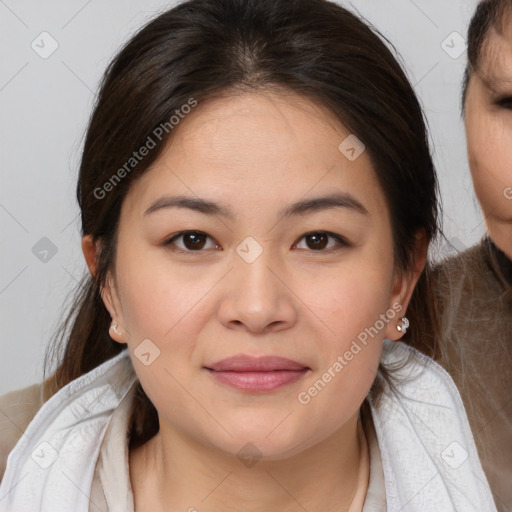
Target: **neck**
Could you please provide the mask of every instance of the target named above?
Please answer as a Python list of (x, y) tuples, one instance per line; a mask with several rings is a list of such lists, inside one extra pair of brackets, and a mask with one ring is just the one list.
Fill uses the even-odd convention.
[(149, 510), (202, 512), (251, 510), (251, 512), (289, 512), (303, 510), (343, 511), (348, 509), (356, 490), (359, 467), (360, 451), (357, 430), (357, 414), (328, 438), (290, 458), (277, 460), (267, 460), (263, 457), (253, 465), (246, 466), (234, 454), (229, 454), (185, 436), (161, 420), (159, 433), (144, 445), (130, 452), (130, 473), (136, 511)]
[(488, 229), (489, 235), (493, 242), (507, 257), (512, 262), (512, 224), (499, 223), (495, 222), (496, 223), (488, 223)]

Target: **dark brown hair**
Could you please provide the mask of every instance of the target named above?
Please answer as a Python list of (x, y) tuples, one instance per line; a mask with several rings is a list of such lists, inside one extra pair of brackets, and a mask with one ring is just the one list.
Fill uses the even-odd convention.
[(485, 46), (491, 29), (495, 29), (499, 35), (503, 33), (504, 23), (508, 22), (512, 13), (512, 0), (483, 0), (478, 5), (472, 17), (468, 28), (467, 39), (467, 50), (468, 62), (465, 70), (462, 89), (462, 111), (464, 112), (465, 103), (469, 81), (473, 73), (478, 72), (480, 63), (485, 51)]
[[(124, 348), (109, 337), (110, 317), (99, 294), (108, 272), (114, 267), (120, 208), (131, 185), (157, 158), (172, 135), (170, 130), (142, 160), (101, 199), (96, 191), (114, 175), (145, 142), (150, 134), (193, 98), (200, 103), (219, 95), (270, 88), (298, 93), (326, 107), (365, 144), (389, 207), (392, 224), (396, 269), (411, 269), (416, 232), (422, 228), (430, 241), (437, 232), (437, 179), (429, 148), (426, 125), (421, 107), (407, 78), (393, 54), (373, 28), (343, 7), (326, 0), (188, 0), (161, 14), (141, 29), (117, 54), (105, 72), (86, 135), (77, 186), (77, 197), (81, 212), (82, 234), (101, 242), (96, 276), (85, 275), (73, 299), (68, 316), (59, 328), (62, 354), (57, 355), (57, 342), (47, 354), (47, 362), (56, 358), (58, 367), (50, 380), (53, 392), (117, 354)], [(431, 318), (428, 268), (419, 280), (408, 311), (411, 328), (405, 339), (415, 346), (422, 345), (427, 325), (437, 325)], [(131, 438), (132, 447), (144, 443), (158, 431), (158, 414), (138, 383), (138, 405)], [(376, 400), (390, 374), (381, 363), (372, 391)]]

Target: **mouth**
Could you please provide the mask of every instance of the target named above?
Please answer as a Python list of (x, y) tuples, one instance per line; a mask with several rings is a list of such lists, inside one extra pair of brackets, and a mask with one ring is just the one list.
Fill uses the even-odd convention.
[(296, 361), (276, 356), (255, 357), (246, 355), (238, 355), (220, 361), (205, 368), (214, 379), (242, 391), (253, 392), (271, 391), (297, 381), (310, 371), (309, 367)]

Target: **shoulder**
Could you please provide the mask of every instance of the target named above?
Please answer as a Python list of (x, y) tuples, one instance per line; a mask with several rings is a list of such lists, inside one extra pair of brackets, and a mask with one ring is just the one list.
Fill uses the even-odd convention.
[[(404, 343), (385, 340), (382, 360), (392, 372), (396, 386), (386, 386), (382, 401), (376, 407), (370, 402), (381, 453), (386, 483), (386, 495), (391, 504), (389, 510), (404, 510), (404, 498), (408, 504), (407, 510), (427, 510), (437, 503), (436, 510), (466, 510), (468, 501), (475, 505), (475, 510), (496, 510), (486, 476), (483, 471), (462, 399), (451, 377), (438, 363)], [(422, 488), (418, 493), (418, 482), (428, 482)], [(431, 475), (439, 475), (436, 480)]]
[(395, 384), (394, 388), (397, 392), (394, 398), (404, 402), (410, 401), (435, 407), (447, 408), (457, 415), (465, 415), (464, 408), (458, 389), (449, 373), (436, 361), (403, 342), (393, 342), (385, 340), (383, 349), (382, 362), (392, 371), (393, 379)]
[(450, 374), (437, 362), (405, 343), (385, 340), (382, 361), (391, 372), (393, 386), (386, 386), (382, 415), (392, 422), (399, 422), (403, 426), (408, 423), (422, 429), (426, 428), (432, 437), (430, 440), (435, 450), (441, 449), (440, 441), (445, 440), (447, 446), (449, 437), (453, 440), (459, 438), (462, 444), (474, 444), (473, 436), (470, 427), (466, 410), (459, 390)]
[[(512, 297), (503, 284), (494, 267), (491, 242), (489, 238), (484, 238), (481, 243), (470, 248), (456, 256), (447, 259), (437, 265), (431, 274), (439, 335), (438, 339), (440, 354), (436, 359), (454, 375), (467, 370), (468, 359), (477, 362), (477, 366), (482, 368), (485, 361), (481, 360), (481, 347), (492, 339), (497, 340), (493, 346), (500, 345), (503, 357), (507, 357), (508, 337), (512, 320), (511, 309)], [(458, 376), (456, 383), (460, 384)]]
[(402, 342), (393, 342), (385, 340), (382, 358), (384, 365), (390, 370), (392, 385), (386, 386), (385, 401), (390, 408), (396, 413), (397, 409), (407, 416), (407, 411), (413, 412), (413, 419), (422, 418), (423, 424), (427, 424), (435, 431), (444, 429), (443, 424), (447, 424), (464, 436), (472, 437), (467, 420), (467, 414), (458, 388), (450, 374), (441, 364), (410, 346)]
[[(481, 343), (487, 341), (492, 334), (489, 329), (491, 324), (486, 319), (497, 319), (501, 313), (508, 317), (509, 304), (503, 301), (498, 312), (498, 299), (503, 294), (502, 285), (495, 273), (489, 260), (489, 239), (484, 238), (481, 243), (470, 248), (456, 256), (447, 259), (437, 265), (432, 272), (432, 286), (436, 304), (437, 318), (439, 329), (439, 344), (443, 354), (440, 360), (446, 360), (443, 365), (447, 364), (453, 357), (460, 358), (468, 348), (469, 344), (474, 345), (470, 352), (480, 352)], [(495, 334), (500, 332), (495, 326)]]
[(472, 277), (471, 271), (486, 271), (485, 254), (485, 238), (480, 243), (469, 248), (457, 254), (447, 258), (441, 261), (434, 266), (432, 273), (433, 282), (436, 288), (452, 284), (454, 282), (462, 282), (466, 281)]
[(48, 391), (47, 382), (45, 381), (24, 388), (12, 391), (4, 395), (0, 396), (0, 430), (2, 434), (0, 437), (0, 482), (4, 474), (8, 456), (37, 412), (48, 398)]
[(483, 238), (481, 242), (456, 255), (450, 257), (438, 263), (434, 267), (431, 273), (432, 283), (436, 297), (440, 300), (447, 300), (455, 298), (462, 299), (468, 298), (470, 294), (478, 293), (480, 295), (485, 296), (499, 284), (496, 280), (492, 269), (489, 263), (489, 238)]

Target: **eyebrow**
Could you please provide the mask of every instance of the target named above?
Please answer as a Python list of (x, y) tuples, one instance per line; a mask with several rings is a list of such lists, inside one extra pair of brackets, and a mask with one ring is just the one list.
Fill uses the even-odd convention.
[[(330, 209), (339, 208), (352, 211), (363, 215), (367, 215), (368, 211), (359, 200), (350, 194), (343, 192), (340, 192), (305, 200), (301, 200), (291, 204), (280, 210), (279, 215), (282, 220), (294, 216), (300, 216)], [(143, 217), (160, 210), (174, 207), (181, 208), (185, 208), (205, 214), (217, 216), (232, 220), (235, 218), (233, 211), (228, 207), (204, 199), (184, 196), (162, 196), (151, 204), (148, 209), (144, 212)]]

